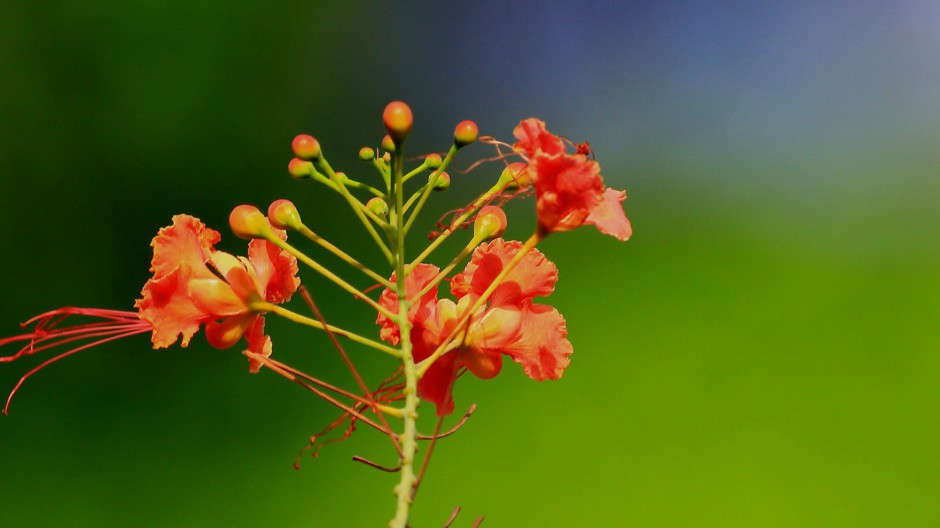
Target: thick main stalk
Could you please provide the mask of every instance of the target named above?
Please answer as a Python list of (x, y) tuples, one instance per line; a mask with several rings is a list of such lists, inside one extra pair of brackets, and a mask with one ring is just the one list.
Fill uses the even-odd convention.
[(394, 247), (396, 282), (396, 293), (399, 301), (398, 324), (401, 338), (400, 351), (405, 380), (403, 417), (404, 427), (400, 437), (401, 451), (400, 479), (395, 491), (397, 498), (397, 507), (395, 516), (389, 523), (389, 528), (407, 528), (413, 491), (416, 481), (414, 467), (417, 448), (417, 429), (416, 425), (419, 400), (417, 396), (417, 375), (410, 336), (411, 325), (408, 319), (409, 306), (406, 289), (406, 279), (404, 241), (405, 235), (403, 197), (403, 163), (402, 148), (399, 144), (393, 159), (393, 197), (392, 226), (395, 230)]

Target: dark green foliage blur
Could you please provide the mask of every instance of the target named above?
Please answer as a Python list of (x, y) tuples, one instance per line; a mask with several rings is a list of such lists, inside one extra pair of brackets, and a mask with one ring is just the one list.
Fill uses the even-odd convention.
[[(246, 244), (227, 233), (227, 214), (234, 205), (291, 198), (311, 228), (386, 272), (352, 214), (326, 189), (293, 181), (285, 172), (294, 134), (315, 134), (335, 167), (361, 177), (370, 174), (355, 153), (382, 138), (381, 111), (389, 100), (405, 99), (416, 113), (411, 154), (446, 150), (455, 123), (474, 118), (483, 133), (508, 141), (518, 120), (535, 115), (575, 142), (590, 141), (610, 187), (628, 189), (626, 209), (636, 235), (624, 245), (589, 228), (551, 236), (540, 247), (561, 269), (556, 293), (546, 299), (566, 316), (575, 354), (563, 380), (536, 384), (510, 363), (495, 380), (460, 379), (456, 391), (458, 414), (476, 401), (480, 408), (460, 433), (440, 443), (415, 509), (414, 527), (441, 526), (457, 504), (464, 509), (455, 527), (486, 515), (484, 526), (820, 526), (934, 526), (940, 523), (940, 228), (940, 175), (936, 5), (913, 1), (865, 7), (831, 1), (775, 9), (741, 2), (647, 4), (528, 2), (434, 3), (118, 2), (6, 2), (0, 13), (0, 336), (15, 334), (29, 316), (64, 305), (130, 309), (148, 275), (151, 237), (177, 213), (191, 213), (223, 233), (222, 249), (241, 254)], [(0, 527), (383, 526), (392, 513), (394, 477), (350, 461), (353, 454), (395, 465), (388, 441), (366, 428), (291, 468), (309, 436), (338, 416), (328, 405), (270, 372), (250, 376), (238, 349), (215, 351), (199, 335), (189, 348), (154, 351), (142, 336), (83, 352), (45, 370), (27, 382), (0, 423)], [(323, 336), (269, 317), (276, 357), (329, 380), (352, 383)], [(464, 174), (452, 170), (452, 190), (437, 195), (412, 242), (415, 252), (439, 215), (464, 205), (497, 178), (498, 163)], [(302, 274), (329, 321), (375, 337), (374, 315), (305, 269)], [(526, 238), (535, 224), (532, 200), (509, 206), (510, 237)], [(395, 367), (386, 357), (352, 346), (349, 351), (374, 382)], [(2, 394), (41, 358), (0, 365)], [(458, 168), (494, 152), (477, 144), (461, 153)], [(456, 244), (433, 260), (445, 265)], [(366, 279), (336, 266), (361, 287)]]

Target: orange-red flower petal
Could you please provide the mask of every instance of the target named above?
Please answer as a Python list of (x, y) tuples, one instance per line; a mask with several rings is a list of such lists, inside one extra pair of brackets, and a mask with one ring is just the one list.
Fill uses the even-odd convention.
[[(495, 306), (518, 304), (523, 300), (548, 295), (552, 292), (557, 281), (557, 267), (536, 249), (532, 249), (520, 260), (494, 292), (489, 302)], [(460, 297), (470, 294), (481, 296), (498, 275), (523, 246), (521, 242), (496, 239), (488, 243), (483, 243), (475, 249), (470, 261), (463, 272), (455, 276), (451, 282), (451, 290), (454, 295)]]
[[(434, 279), (440, 271), (438, 267), (428, 264), (419, 264), (407, 275), (405, 283), (406, 295), (410, 298), (416, 295)], [(409, 321), (416, 327), (433, 315), (437, 296), (437, 286), (435, 285), (416, 302), (410, 308), (408, 314)], [(400, 332), (397, 324), (384, 314), (379, 313), (376, 320), (380, 327), (380, 338), (396, 346), (400, 341)], [(379, 305), (394, 313), (399, 313), (398, 297), (394, 289), (386, 288), (382, 293), (379, 299)], [(391, 284), (396, 284), (396, 277), (394, 273), (390, 279)]]
[[(296, 258), (268, 241), (260, 239), (254, 239), (249, 243), (248, 257), (255, 270), (265, 300), (276, 304), (280, 304), (289, 300), (300, 284), (300, 279), (296, 276), (298, 272), (298, 264)], [(282, 240), (286, 240), (287, 236), (285, 231), (273, 228), (273, 232), (279, 236)]]
[(603, 199), (591, 212), (585, 221), (586, 224), (595, 225), (601, 233), (611, 235), (622, 241), (628, 240), (632, 234), (632, 227), (626, 216), (621, 204), (626, 198), (626, 192), (607, 188), (603, 195)]
[(569, 357), (573, 351), (571, 343), (566, 339), (567, 333), (565, 320), (559, 312), (549, 305), (531, 304), (523, 309), (521, 327), (517, 340), (502, 347), (501, 350), (523, 366), (526, 375), (535, 380), (541, 381), (560, 378), (570, 362)]
[(523, 153), (529, 158), (533, 157), (536, 153), (541, 152), (550, 155), (565, 154), (565, 145), (562, 139), (558, 136), (551, 133), (546, 130), (544, 122), (535, 118), (529, 118), (522, 121), (514, 130), (513, 134), (518, 140), (513, 146), (514, 150)]
[(534, 174), (537, 201), (536, 205), (539, 229), (545, 236), (549, 233), (567, 231), (581, 226), (603, 199), (604, 188), (598, 163), (588, 159), (583, 155), (570, 155), (550, 156), (539, 154), (534, 157), (530, 165)]

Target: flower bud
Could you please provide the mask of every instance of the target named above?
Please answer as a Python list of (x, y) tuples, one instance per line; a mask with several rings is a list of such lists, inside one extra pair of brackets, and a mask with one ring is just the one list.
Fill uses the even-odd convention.
[(293, 178), (300, 180), (309, 178), (313, 173), (313, 169), (310, 163), (299, 158), (294, 158), (289, 162), (288, 170)]
[(479, 131), (475, 122), (468, 120), (460, 122), (456, 127), (454, 133), (455, 145), (459, 148), (472, 144), (477, 140)]
[(425, 159), (425, 165), (430, 169), (435, 170), (439, 168), (442, 164), (442, 160), (439, 154), (429, 154)]
[(321, 149), (319, 142), (310, 135), (302, 134), (297, 136), (293, 139), (292, 148), (295, 156), (306, 161), (313, 161), (320, 157)]
[[(434, 191), (443, 191), (449, 188), (451, 182), (451, 178), (447, 172), (441, 172), (438, 176), (433, 188)], [(434, 180), (434, 175), (433, 172), (429, 178), (429, 183)]]
[(230, 227), (233, 233), (237, 236), (244, 239), (263, 238), (270, 233), (270, 225), (268, 220), (262, 212), (254, 206), (248, 205), (239, 205), (232, 210), (229, 219)]
[(368, 201), (366, 205), (369, 210), (377, 216), (382, 217), (386, 217), (389, 211), (389, 208), (385, 200), (379, 197), (373, 197)]
[(370, 161), (374, 159), (375, 155), (373, 150), (369, 147), (362, 147), (358, 154), (359, 158), (364, 161)]
[(474, 222), (474, 236), (488, 239), (497, 237), (503, 234), (507, 226), (507, 219), (505, 213), (501, 208), (494, 206), (484, 206), (478, 213)]
[(298, 229), (303, 225), (300, 218), (299, 213), (293, 203), (285, 199), (280, 199), (271, 203), (268, 212), (268, 219), (272, 226), (279, 229)]
[(389, 136), (393, 139), (396, 144), (403, 142), (411, 131), (413, 123), (412, 112), (408, 105), (400, 101), (395, 101), (388, 104), (383, 113), (383, 121)]
[(390, 135), (385, 135), (382, 140), (381, 145), (383, 149), (387, 153), (391, 153), (395, 152), (395, 144)]
[(505, 189), (525, 188), (533, 183), (528, 171), (528, 164), (521, 162), (516, 162), (508, 165), (501, 173), (498, 183)]

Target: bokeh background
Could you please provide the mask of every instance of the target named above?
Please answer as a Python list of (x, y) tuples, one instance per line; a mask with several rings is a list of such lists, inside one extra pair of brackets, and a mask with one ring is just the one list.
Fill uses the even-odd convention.
[[(928, 1), (868, 2), (334, 2), (5, 2), (0, 8), (0, 335), (11, 335), (28, 316), (63, 305), (130, 308), (148, 274), (150, 238), (178, 212), (192, 213), (223, 232), (222, 249), (239, 253), (245, 246), (224, 228), (231, 206), (290, 197), (315, 229), (369, 262), (379, 264), (354, 219), (330, 192), (288, 178), (289, 140), (302, 131), (318, 136), (335, 167), (368, 176), (355, 152), (383, 135), (379, 113), (391, 99), (408, 100), (416, 115), (412, 153), (444, 150), (455, 122), (475, 118), (483, 133), (507, 139), (518, 120), (535, 115), (574, 141), (591, 141), (609, 186), (626, 189), (636, 236), (624, 245), (589, 228), (548, 238), (541, 248), (560, 268), (560, 283), (549, 301), (566, 315), (576, 355), (563, 381), (537, 384), (512, 364), (495, 380), (462, 379), (457, 388), (458, 408), (481, 407), (461, 432), (440, 444), (415, 510), (413, 526), (441, 526), (457, 504), (465, 508), (455, 527), (484, 514), (486, 526), (935, 526), (940, 524), (940, 228), (940, 4)], [(391, 515), (393, 477), (349, 461), (354, 453), (393, 465), (391, 448), (368, 429), (291, 467), (310, 435), (336, 416), (328, 406), (271, 373), (251, 376), (237, 350), (216, 351), (198, 337), (189, 348), (152, 351), (143, 336), (79, 354), (30, 379), (0, 422), (0, 526), (382, 526)], [(341, 383), (347, 380), (323, 336), (271, 320), (276, 356)], [(366, 333), (375, 332), (369, 312), (306, 272), (304, 276), (330, 320)], [(455, 178), (451, 192), (436, 196), (422, 229), (490, 184), (499, 167), (489, 165)], [(531, 201), (511, 206), (511, 236), (524, 239), (533, 227)], [(384, 358), (354, 347), (352, 353), (376, 380), (393, 366)], [(38, 359), (0, 365), (0, 388), (9, 389)], [(477, 144), (457, 159), (462, 168), (492, 152)]]

